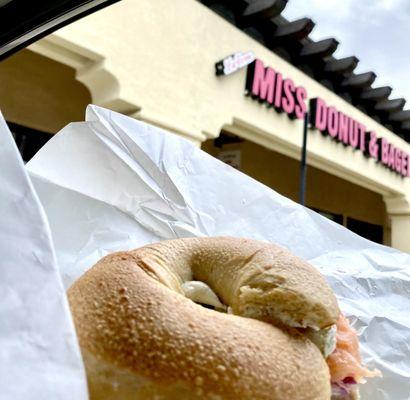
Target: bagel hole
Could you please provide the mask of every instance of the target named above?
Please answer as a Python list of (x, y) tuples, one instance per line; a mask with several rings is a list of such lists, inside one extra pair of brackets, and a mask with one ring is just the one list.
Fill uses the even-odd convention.
[(217, 309), (213, 306), (208, 304), (202, 303), (195, 303), (205, 308), (213, 310), (215, 310)]
[(215, 311), (223, 313), (227, 313), (227, 310), (204, 303), (196, 302), (194, 303), (197, 304), (205, 308)]

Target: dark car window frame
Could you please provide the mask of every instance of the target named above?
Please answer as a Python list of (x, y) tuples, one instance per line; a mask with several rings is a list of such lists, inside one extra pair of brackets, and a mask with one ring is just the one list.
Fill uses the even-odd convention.
[(45, 36), (83, 17), (103, 8), (119, 1), (120, 0), (44, 0), (40, 1), (26, 0), (11, 0), (0, 3), (0, 61), (1, 61)]

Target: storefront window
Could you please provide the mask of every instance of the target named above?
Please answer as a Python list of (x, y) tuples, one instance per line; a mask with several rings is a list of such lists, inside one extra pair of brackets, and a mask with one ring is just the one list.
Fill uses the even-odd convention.
[(383, 243), (383, 226), (378, 225), (362, 221), (348, 217), (347, 219), (346, 226), (349, 229), (359, 235), (374, 242), (381, 244)]
[(311, 208), (312, 210), (333, 221), (345, 226), (350, 230), (359, 235), (367, 239), (380, 244), (383, 244), (383, 226), (362, 221), (349, 217), (346, 218), (346, 222), (344, 223), (342, 214), (337, 214), (325, 211), (319, 209)]
[(320, 210), (321, 209), (310, 208), (314, 211), (331, 220), (342, 225), (343, 225), (343, 215), (341, 214), (337, 214), (326, 211)]
[(21, 155), (24, 161), (28, 162), (37, 152), (52, 136), (51, 134), (30, 128), (20, 125), (14, 123), (8, 122), (8, 125), (11, 131)]

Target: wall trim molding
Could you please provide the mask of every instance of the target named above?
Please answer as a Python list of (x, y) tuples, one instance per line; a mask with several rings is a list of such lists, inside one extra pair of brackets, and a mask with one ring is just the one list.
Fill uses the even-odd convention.
[(410, 199), (404, 195), (399, 195), (397, 196), (384, 196), (383, 199), (386, 205), (387, 213), (392, 216), (410, 216)]
[(122, 96), (120, 83), (116, 76), (110, 71), (108, 61), (103, 56), (83, 47), (74, 44), (56, 35), (51, 35), (29, 46), (28, 49), (39, 54), (73, 68), (76, 72), (75, 76), (78, 81), (82, 83), (89, 89), (93, 103), (127, 115), (132, 115), (137, 113), (141, 110), (138, 105)]
[[(300, 160), (301, 154), (301, 148), (285, 139), (264, 131), (238, 118), (234, 118), (231, 124), (224, 125), (223, 129), (260, 145), (264, 147), (294, 159)], [(353, 172), (342, 165), (311, 152), (310, 153), (308, 148), (307, 159), (308, 165), (341, 178), (359, 186), (380, 194), (383, 196), (404, 196), (404, 194), (398, 191), (392, 191), (391, 187), (383, 184), (383, 182), (373, 180), (362, 175), (363, 174)]]

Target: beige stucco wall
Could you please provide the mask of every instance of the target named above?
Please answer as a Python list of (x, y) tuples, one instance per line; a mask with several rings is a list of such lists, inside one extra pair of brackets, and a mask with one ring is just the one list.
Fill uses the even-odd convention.
[[(93, 102), (110, 107), (170, 129), (200, 143), (207, 138), (216, 137), (222, 128), (297, 160), (300, 152), (302, 121), (293, 121), (244, 96), (245, 69), (230, 76), (214, 77), (214, 62), (234, 52), (251, 50), (262, 60), (307, 89), (310, 97), (320, 97), (373, 130), (410, 154), (410, 145), (273, 53), (196, 1), (192, 0), (138, 0), (123, 0), (61, 30), (33, 46), (32, 50), (65, 63), (76, 69), (76, 77), (87, 86), (91, 93)], [(323, 137), (319, 132), (310, 132), (308, 162), (312, 166), (378, 193), (387, 199), (388, 212), (392, 215), (410, 215), (410, 179), (403, 179), (360, 153)], [(410, 224), (396, 224), (397, 229), (410, 233)], [(400, 242), (400, 248), (410, 251), (410, 242), (406, 245)]]
[(46, 132), (55, 133), (70, 122), (84, 120), (84, 108), (91, 102), (91, 97), (87, 88), (75, 79), (75, 71), (67, 66), (28, 50), (24, 50), (0, 63), (0, 108), (6, 120)]
[[(410, 146), (405, 142), (312, 79), (307, 76), (199, 3), (193, 0), (176, 0), (172, 2), (165, 0), (124, 0), (59, 31), (55, 36), (68, 42), (70, 47), (87, 48), (104, 57), (107, 69), (118, 78), (122, 98), (139, 106), (141, 118), (157, 120), (171, 127), (175, 127), (199, 138), (218, 136), (222, 125), (233, 124), (239, 129), (247, 127), (249, 132), (261, 141), (266, 136), (281, 147), (280, 152), (288, 152), (296, 158), (301, 139), (301, 121), (293, 121), (244, 96), (245, 70), (241, 70), (231, 76), (216, 78), (214, 74), (214, 62), (237, 50), (251, 50), (268, 65), (272, 66), (294, 80), (295, 84), (303, 84), (311, 97), (321, 97), (379, 134), (388, 137), (391, 142), (410, 152)], [(327, 163), (328, 168), (339, 174), (344, 172), (369, 184), (379, 186), (379, 191), (392, 192), (403, 192), (410, 189), (409, 184), (359, 153), (324, 138), (318, 133), (310, 134), (311, 163)], [(364, 168), (367, 174), (361, 174)]]
[(407, 213), (402, 215), (395, 215), (391, 216), (391, 242), (394, 247), (401, 249), (410, 253), (409, 245), (410, 235), (409, 229), (410, 223), (410, 217)]

